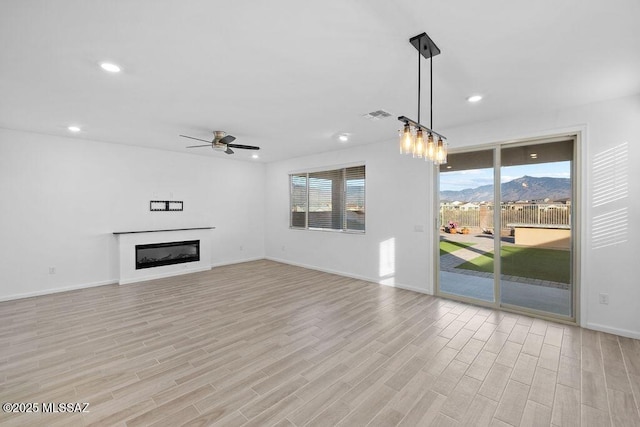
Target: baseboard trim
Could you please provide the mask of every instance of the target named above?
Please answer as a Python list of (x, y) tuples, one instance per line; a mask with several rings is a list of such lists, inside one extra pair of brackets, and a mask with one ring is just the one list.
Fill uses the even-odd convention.
[(52, 288), (39, 291), (30, 292), (22, 294), (16, 294), (5, 296), (0, 296), (0, 302), (27, 298), (58, 293), (82, 289), (107, 285), (117, 284), (118, 283), (117, 279), (111, 279), (109, 280), (94, 282), (86, 284), (70, 286), (61, 288)]
[(266, 259), (263, 255), (259, 257), (255, 257), (239, 260), (235, 260), (225, 261), (217, 263), (211, 264), (211, 268), (220, 267), (222, 266), (233, 265), (247, 262), (258, 261)]
[(246, 262), (261, 260), (266, 259), (263, 257), (254, 257), (242, 260), (237, 260), (212, 264), (204, 267), (196, 268), (177, 272), (146, 276), (142, 278), (130, 279), (120, 282), (117, 278), (113, 279), (57, 288), (52, 288), (38, 291), (2, 296), (0, 296), (0, 302), (22, 299), (82, 289), (107, 285), (118, 284), (122, 285), (131, 284), (139, 282), (164, 278), (185, 274), (207, 271), (214, 267), (236, 264)]
[(211, 265), (204, 265), (204, 266), (193, 268), (162, 273), (161, 273), (133, 278), (118, 281), (118, 284), (123, 285), (165, 278), (194, 273), (200, 272), (207, 271), (211, 270)]
[(390, 284), (386, 283), (382, 280), (377, 279), (341, 271), (323, 268), (307, 264), (294, 262), (274, 257), (265, 257), (264, 259), (276, 262), (323, 272), (364, 281), (372, 283), (372, 284), (398, 288), (415, 292), (428, 295), (434, 295), (427, 292), (426, 290), (413, 287), (408, 285), (398, 284)]
[(604, 325), (593, 323), (588, 322), (585, 327), (589, 329), (595, 330), (612, 334), (636, 339), (640, 339), (640, 332), (625, 329), (615, 328)]

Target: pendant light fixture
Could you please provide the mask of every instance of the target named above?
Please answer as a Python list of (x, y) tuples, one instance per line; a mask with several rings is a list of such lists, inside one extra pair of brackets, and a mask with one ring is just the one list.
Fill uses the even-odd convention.
[[(411, 38), (410, 42), (418, 52), (418, 111), (417, 122), (404, 116), (398, 117), (398, 120), (404, 123), (403, 129), (400, 132), (400, 150), (401, 154), (410, 154), (415, 158), (423, 158), (427, 161), (431, 161), (437, 165), (443, 164), (447, 162), (447, 146), (446, 137), (432, 130), (433, 126), (433, 87), (432, 58), (440, 53), (440, 50), (425, 32)], [(421, 90), (421, 57), (429, 59), (430, 65), (430, 127), (426, 127), (420, 123), (420, 112), (421, 104), (420, 100)]]

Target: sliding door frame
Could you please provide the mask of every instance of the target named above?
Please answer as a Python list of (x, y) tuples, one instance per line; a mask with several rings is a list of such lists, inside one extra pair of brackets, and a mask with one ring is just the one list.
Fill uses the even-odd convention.
[[(494, 256), (494, 301), (491, 302), (444, 292), (440, 288), (440, 266), (439, 243), (441, 225), (439, 212), (440, 204), (440, 175), (438, 166), (433, 168), (435, 188), (434, 195), (434, 207), (435, 223), (433, 244), (434, 264), (434, 290), (436, 296), (494, 309), (526, 315), (565, 324), (580, 325), (581, 292), (580, 291), (582, 212), (583, 207), (581, 197), (582, 182), (581, 178), (582, 162), (582, 129), (569, 132), (480, 145), (470, 146), (450, 151), (451, 154), (489, 150), (493, 150), (494, 188), (494, 201), (501, 201), (501, 149), (536, 144), (557, 142), (569, 139), (573, 139), (573, 159), (571, 163), (571, 180), (572, 188), (570, 249), (571, 253), (571, 280), (572, 316), (563, 316), (552, 313), (509, 304), (501, 303), (501, 256)], [(493, 214), (494, 228), (501, 227), (501, 209), (494, 209)], [(494, 237), (494, 254), (500, 254), (501, 248), (501, 239)]]

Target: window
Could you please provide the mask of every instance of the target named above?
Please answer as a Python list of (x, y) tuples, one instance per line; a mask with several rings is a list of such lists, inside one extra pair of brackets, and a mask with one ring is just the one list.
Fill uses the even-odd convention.
[(365, 165), (317, 172), (290, 174), (290, 227), (297, 228), (322, 230), (365, 231)]

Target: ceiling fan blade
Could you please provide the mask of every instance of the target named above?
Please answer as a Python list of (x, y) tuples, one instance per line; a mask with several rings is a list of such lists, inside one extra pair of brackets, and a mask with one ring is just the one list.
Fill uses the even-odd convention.
[(211, 141), (209, 141), (201, 139), (188, 136), (184, 135), (180, 135), (178, 136), (183, 137), (196, 140), (200, 141), (207, 142), (210, 144), (211, 144)]
[(234, 151), (230, 149), (228, 145), (226, 149), (224, 152), (229, 155), (232, 154), (234, 154)]
[(260, 147), (248, 145), (232, 144), (227, 144), (228, 147), (236, 148), (240, 149), (255, 150), (259, 150), (260, 148)]
[(185, 148), (189, 148), (206, 147), (211, 147), (211, 143), (204, 145), (200, 145), (188, 146)]
[(227, 135), (225, 136), (219, 140), (219, 143), (227, 144), (232, 142), (236, 139), (234, 136), (230, 135)]

